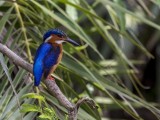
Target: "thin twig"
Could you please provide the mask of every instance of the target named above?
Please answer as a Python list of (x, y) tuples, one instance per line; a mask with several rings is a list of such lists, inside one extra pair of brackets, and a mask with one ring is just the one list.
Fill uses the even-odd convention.
[(77, 110), (77, 112), (81, 104), (85, 103), (89, 103), (89, 105), (93, 107), (95, 109), (96, 108), (97, 110), (98, 107), (95, 103), (93, 99), (86, 97), (79, 99), (76, 104), (75, 107)]
[(141, 7), (150, 17), (155, 18), (154, 14), (149, 10), (145, 4), (146, 3), (141, 0), (136, 0), (136, 1)]

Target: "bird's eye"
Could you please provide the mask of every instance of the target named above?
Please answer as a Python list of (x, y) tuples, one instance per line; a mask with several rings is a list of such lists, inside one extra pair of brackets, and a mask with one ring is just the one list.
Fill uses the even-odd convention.
[(58, 34), (57, 36), (61, 38), (64, 37), (62, 35)]

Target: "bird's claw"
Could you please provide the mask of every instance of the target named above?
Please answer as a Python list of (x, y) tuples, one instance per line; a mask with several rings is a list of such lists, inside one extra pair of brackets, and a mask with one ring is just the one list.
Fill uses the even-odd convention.
[(55, 80), (54, 77), (50, 76), (48, 76), (47, 79), (50, 80)]

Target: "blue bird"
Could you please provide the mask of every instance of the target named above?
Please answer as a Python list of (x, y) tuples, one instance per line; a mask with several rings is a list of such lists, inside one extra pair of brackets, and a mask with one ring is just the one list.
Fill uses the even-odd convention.
[(47, 77), (50, 77), (51, 73), (53, 73), (57, 67), (60, 62), (62, 58), (62, 43), (64, 42), (68, 42), (74, 45), (78, 46), (79, 44), (71, 39), (62, 31), (58, 29), (51, 29), (46, 32), (43, 37), (43, 42), (38, 48), (36, 52), (35, 58), (34, 59), (33, 70), (34, 80), (34, 84), (35, 86), (39, 86), (40, 82), (43, 76), (46, 80)]

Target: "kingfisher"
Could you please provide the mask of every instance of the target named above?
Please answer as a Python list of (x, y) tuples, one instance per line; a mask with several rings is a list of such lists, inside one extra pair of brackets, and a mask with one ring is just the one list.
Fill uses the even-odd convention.
[(62, 53), (63, 46), (62, 48), (62, 43), (67, 42), (68, 42), (76, 46), (79, 46), (79, 44), (73, 40), (68, 37), (62, 30), (58, 29), (49, 29), (43, 36), (43, 42), (38, 48), (36, 52), (35, 58), (34, 59), (33, 70), (34, 80), (34, 84), (35, 86), (39, 86), (40, 83), (42, 78), (46, 78), (45, 79), (51, 76), (51, 73), (53, 73), (57, 67), (60, 62), (61, 61), (63, 52)]

